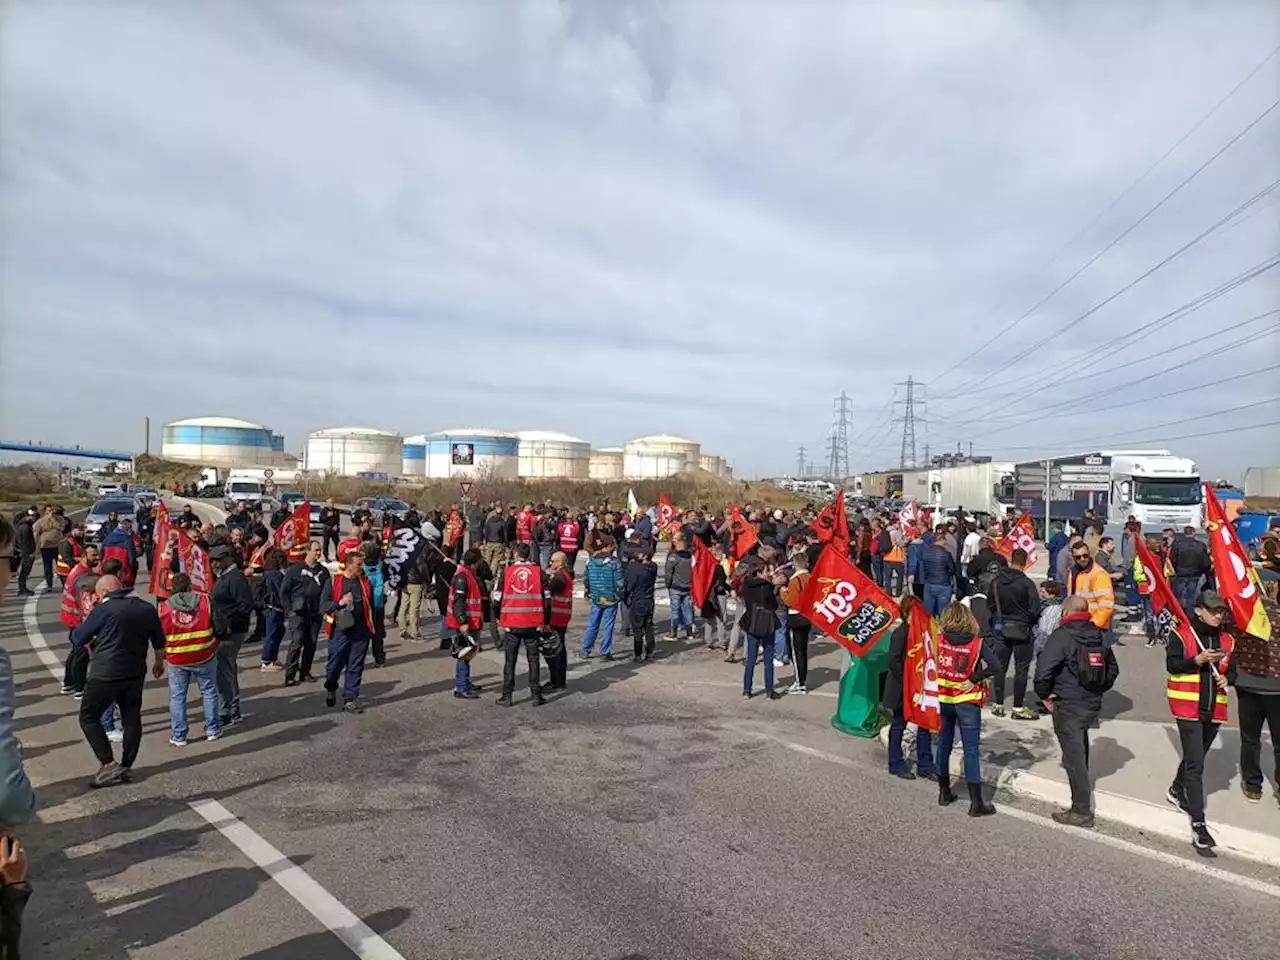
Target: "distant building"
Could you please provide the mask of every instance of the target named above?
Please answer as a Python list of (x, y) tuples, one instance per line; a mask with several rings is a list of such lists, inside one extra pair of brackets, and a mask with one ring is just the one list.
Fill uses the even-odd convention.
[(314, 431), (309, 435), (304, 460), (304, 468), (309, 472), (326, 476), (343, 476), (352, 477), (364, 475), (384, 476), (388, 478), (399, 476), (403, 468), (403, 438), (399, 434), (368, 427), (338, 427)]
[(672, 435), (658, 434), (628, 440), (624, 447), (624, 478), (628, 480), (657, 479), (668, 477), (699, 468), (701, 464), (701, 448), (698, 442)]
[(162, 431), (161, 458), (170, 460), (228, 468), (258, 466), (285, 466), (284, 438), (262, 425), (234, 418), (213, 416), (180, 420), (164, 425)]
[(521, 431), (516, 434), (518, 441), (518, 471), (521, 478), (554, 478), (584, 480), (589, 479), (591, 450), (589, 442), (566, 434), (549, 431)]

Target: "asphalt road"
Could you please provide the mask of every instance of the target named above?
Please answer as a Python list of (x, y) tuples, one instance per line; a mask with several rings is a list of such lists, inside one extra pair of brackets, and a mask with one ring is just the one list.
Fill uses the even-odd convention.
[(743, 701), (738, 670), (690, 643), (664, 641), (660, 661), (637, 668), (628, 661), (573, 666), (569, 690), (536, 710), (527, 700), (521, 664), (518, 704), (507, 710), (492, 703), (498, 664), (490, 651), (475, 661), (486, 698), (468, 703), (450, 697), (452, 661), (433, 644), (399, 644), (392, 630), (389, 666), (365, 672), (366, 714), (357, 718), (325, 709), (319, 689), (282, 689), (278, 675), (257, 672), (258, 649), (244, 651), (245, 723), (216, 744), (167, 745), (167, 687), (149, 680), (144, 711), (146, 733), (134, 783), (95, 793), (85, 788), (95, 764), (75, 721), (75, 702), (58, 694), (54, 674), (32, 651), (43, 639), (60, 658), (66, 645), (53, 596), (20, 606), (11, 593), (0, 608), (0, 641), (14, 654), (17, 728), (45, 806), (39, 822), (23, 828), (36, 893), (28, 909), (25, 958), (227, 958), (333, 960), (352, 957), (673, 960), (941, 957), (1046, 960), (1165, 960), (1193, 949), (1198, 959), (1272, 957), (1280, 937), (1280, 889), (1264, 871), (1223, 857), (1207, 866), (1182, 846), (1162, 846), (1120, 831), (1089, 835), (1056, 829), (1037, 808), (1002, 804), (1002, 815), (974, 822), (960, 805), (940, 810), (929, 784), (885, 777), (881, 747), (830, 730), (836, 658), (825, 646), (815, 662), (815, 696)]

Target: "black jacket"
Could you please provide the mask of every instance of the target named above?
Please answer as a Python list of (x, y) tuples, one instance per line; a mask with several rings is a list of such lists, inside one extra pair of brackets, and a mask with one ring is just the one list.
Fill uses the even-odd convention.
[(331, 528), (336, 531), (340, 524), (340, 513), (336, 508), (322, 507), (319, 512), (318, 517), (318, 522), (325, 528)]
[(908, 632), (908, 624), (904, 621), (897, 626), (890, 638), (888, 666), (881, 702), (884, 708), (894, 712), (903, 710), (903, 682)]
[(321, 597), (327, 591), (330, 580), (329, 570), (317, 562), (314, 568), (307, 568), (304, 562), (298, 561), (285, 570), (280, 589), (281, 601), (286, 614), (319, 615)]
[[(1037, 660), (1034, 681), (1035, 693), (1043, 700), (1053, 695), (1063, 702), (1075, 703), (1093, 710), (1101, 710), (1102, 693), (1082, 688), (1078, 679), (1076, 667), (1079, 646), (1083, 644), (1103, 649), (1104, 632), (1094, 624), (1086, 612), (1065, 617), (1058, 628), (1049, 637)], [(1106, 668), (1105, 689), (1111, 689), (1118, 676), (1118, 664), (1112, 651), (1105, 647)]]
[(146, 676), (146, 657), (148, 648), (163, 652), (165, 637), (158, 612), (152, 604), (131, 595), (127, 588), (107, 595), (72, 633), (71, 642), (77, 648), (93, 644), (87, 675), (91, 679), (108, 681), (137, 680)]
[(969, 580), (976, 581), (985, 573), (991, 572), (992, 567), (1007, 568), (1007, 562), (1005, 558), (990, 548), (983, 548), (970, 560), (965, 569), (965, 575)]
[(1210, 560), (1207, 546), (1192, 536), (1183, 535), (1176, 538), (1171, 545), (1169, 553), (1169, 561), (1176, 577), (1206, 576), (1210, 570)]
[(688, 592), (691, 587), (692, 564), (690, 550), (673, 550), (668, 553), (665, 563), (664, 574), (664, 585), (669, 589)]
[(655, 591), (658, 573), (657, 564), (651, 561), (643, 562), (637, 559), (627, 564), (619, 594), (621, 601), (626, 604), (633, 617), (651, 615), (655, 607)]
[(250, 615), (254, 609), (254, 601), (248, 584), (243, 574), (238, 568), (231, 566), (217, 577), (210, 595), (211, 609), (215, 636), (224, 637), (230, 634), (248, 632)]
[(17, 552), (23, 556), (34, 556), (36, 552), (36, 542), (33, 529), (33, 522), (25, 516), (16, 524), (16, 539), (15, 544)]
[(1009, 642), (1029, 642), (1032, 635), (1032, 628), (1038, 620), (1041, 610), (1041, 601), (1035, 584), (1023, 572), (1002, 567), (996, 575), (990, 606), (992, 611), (1002, 623), (1002, 637)]
[(506, 518), (495, 512), (487, 516), (483, 524), (483, 539), (484, 543), (504, 544), (508, 542)]

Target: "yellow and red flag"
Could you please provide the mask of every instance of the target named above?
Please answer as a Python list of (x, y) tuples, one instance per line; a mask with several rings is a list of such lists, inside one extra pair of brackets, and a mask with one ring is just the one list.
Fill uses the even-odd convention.
[(657, 512), (657, 527), (660, 532), (664, 530), (673, 523), (676, 511), (666, 492), (659, 492), (659, 504)]
[(907, 644), (903, 678), (903, 712), (907, 722), (935, 733), (940, 732), (941, 722), (936, 656), (938, 629), (936, 621), (929, 615), (920, 602), (912, 603), (908, 618)]
[(310, 530), (310, 501), (302, 501), (291, 514), (272, 534), (273, 543), (287, 558), (289, 562), (296, 562), (304, 556), (308, 547)]
[(1219, 592), (1228, 606), (1238, 629), (1264, 640), (1271, 640), (1272, 626), (1269, 617), (1261, 602), (1262, 589), (1257, 573), (1236, 536), (1234, 527), (1229, 521), (1211, 485), (1204, 483), (1204, 499), (1210, 550)]
[(1187, 616), (1173, 593), (1161, 564), (1151, 553), (1142, 539), (1138, 538), (1136, 542), (1136, 556), (1149, 590), (1146, 595), (1150, 598), (1156, 638), (1167, 643), (1181, 642), (1188, 658), (1195, 656), (1201, 650), (1201, 646)]

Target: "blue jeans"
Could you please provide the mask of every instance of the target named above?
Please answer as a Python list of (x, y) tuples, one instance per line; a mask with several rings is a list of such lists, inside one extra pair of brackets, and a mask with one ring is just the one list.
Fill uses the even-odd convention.
[(977, 703), (963, 703), (959, 704), (941, 703), (941, 729), (938, 740), (938, 751), (936, 767), (940, 774), (949, 776), (951, 755), (956, 729), (958, 724), (962, 745), (964, 779), (969, 784), (981, 783), (979, 746), (980, 742), (981, 708)]
[(601, 644), (600, 651), (603, 656), (611, 656), (613, 640), (613, 632), (617, 614), (617, 605), (602, 606), (598, 603), (592, 603), (589, 613), (587, 627), (583, 637), (581, 655), (585, 657), (592, 653), (598, 632), (601, 636)]
[(358, 699), (363, 670), (371, 639), (362, 623), (349, 631), (335, 630), (329, 641), (326, 665), (326, 676), (324, 686), (327, 691), (337, 691), (339, 678), (345, 672), (343, 703), (350, 703)]
[(882, 555), (873, 555), (872, 560), (873, 576), (877, 585), (883, 588), (884, 584), (884, 561)]
[(682, 625), (692, 632), (694, 623), (691, 593), (687, 591), (670, 588), (669, 592), (670, 604), (670, 631), (674, 635)]
[(777, 658), (785, 664), (790, 662), (788, 638), (788, 622), (786, 610), (779, 607), (777, 614), (780, 624), (773, 636), (773, 643)]
[(465, 692), (471, 684), (471, 678), (470, 661), (461, 659), (455, 660), (455, 684), (454, 688), (455, 692)]
[(1171, 590), (1188, 617), (1193, 617), (1195, 601), (1200, 589), (1201, 577), (1197, 576), (1192, 577), (1174, 576), (1170, 582)]
[(167, 665), (170, 694), (170, 708), (171, 734), (174, 739), (185, 740), (188, 734), (187, 703), (189, 684), (194, 678), (200, 693), (203, 705), (205, 736), (220, 734), (219, 703), (216, 681), (217, 661), (214, 657), (204, 663), (191, 666)]
[(545, 569), (549, 567), (551, 555), (556, 549), (555, 545), (547, 544), (542, 544), (538, 546), (538, 557), (541, 567)]
[(761, 639), (748, 633), (746, 637), (746, 655), (744, 663), (744, 673), (743, 688), (745, 692), (750, 692), (753, 686), (755, 665), (758, 652), (763, 648), (763, 658), (765, 689), (769, 693), (774, 692), (774, 660), (775, 635), (771, 634)]
[[(888, 769), (891, 774), (910, 770), (902, 753), (902, 740), (907, 724), (902, 708), (897, 706), (893, 712), (889, 733), (888, 756)], [(934, 758), (932, 752), (932, 735), (930, 731), (918, 728), (916, 739), (916, 760), (917, 772), (922, 776), (933, 773), (935, 769)]]
[(106, 708), (101, 717), (101, 723), (104, 731), (109, 732), (113, 731), (116, 726), (116, 717), (117, 709), (114, 703)]
[(935, 617), (940, 616), (945, 607), (950, 604), (952, 597), (952, 588), (950, 584), (935, 584), (925, 583), (924, 588), (924, 604), (930, 615)]
[(266, 621), (264, 642), (262, 649), (261, 659), (264, 664), (270, 664), (276, 661), (284, 634), (284, 611), (267, 608), (265, 612)]

